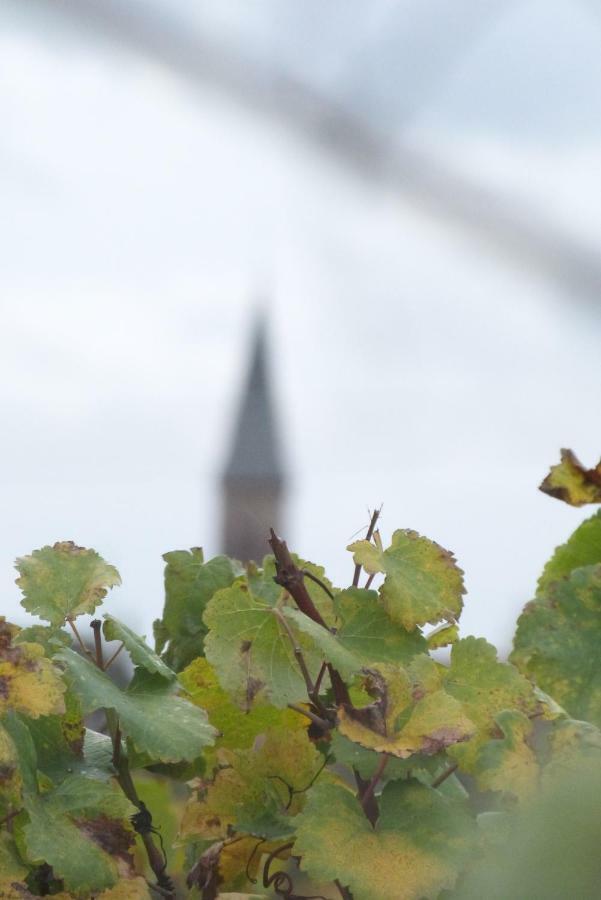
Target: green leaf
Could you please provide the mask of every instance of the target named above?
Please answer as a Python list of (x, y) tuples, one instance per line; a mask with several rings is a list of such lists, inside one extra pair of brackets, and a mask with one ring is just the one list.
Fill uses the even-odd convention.
[(451, 650), (451, 664), (444, 672), (444, 683), (446, 690), (462, 704), (466, 714), (478, 729), (473, 737), (465, 743), (450, 747), (448, 752), (466, 771), (470, 771), (481, 745), (495, 736), (497, 729), (496, 716), (505, 709), (514, 709), (531, 716), (539, 711), (539, 704), (532, 685), (512, 665), (498, 662), (495, 648), (484, 639), (469, 636), (456, 642)]
[(4, 818), (12, 809), (18, 807), (22, 782), (17, 749), (9, 733), (0, 722), (0, 818)]
[(323, 765), (323, 758), (303, 732), (291, 732), (279, 728), (268, 730), (249, 750), (223, 750), (220, 756), (225, 767), (218, 770), (213, 781), (202, 793), (200, 799), (189, 801), (180, 830), (185, 837), (196, 835), (208, 838), (218, 838), (226, 836), (233, 831), (271, 838), (287, 837), (294, 829), (293, 818), (304, 805), (306, 792)]
[(0, 716), (7, 710), (11, 709), (25, 714), (32, 718), (57, 713), (61, 713), (65, 710), (63, 696), (65, 687), (51, 661), (44, 656), (43, 646), (33, 643), (22, 643), (12, 647), (12, 641), (16, 634), (16, 627), (5, 621), (4, 617), (0, 617)]
[(103, 631), (106, 641), (121, 641), (129, 653), (133, 663), (137, 666), (141, 666), (168, 679), (175, 679), (175, 674), (145, 642), (144, 638), (137, 635), (126, 625), (108, 614), (104, 614)]
[(423, 656), (416, 671), (385, 663), (366, 670), (365, 689), (376, 700), (364, 708), (342, 707), (338, 710), (338, 727), (341, 734), (365, 747), (381, 753), (385, 752), (403, 759), (416, 754), (432, 755), (458, 742), (465, 741), (474, 733), (475, 727), (466, 715), (461, 704), (443, 689), (433, 661)]
[(344, 787), (330, 784), (317, 784), (310, 794), (304, 810), (296, 819), (297, 831), (294, 852), (302, 857), (301, 867), (318, 881), (338, 880), (349, 887), (354, 896), (363, 900), (419, 900), (438, 897), (440, 891), (454, 886), (461, 864), (470, 849), (473, 831), (472, 821), (462, 804), (451, 801), (415, 780), (390, 782), (380, 797), (380, 815), (373, 829), (355, 796)]
[(542, 775), (543, 787), (552, 787), (566, 777), (578, 779), (601, 772), (601, 730), (590, 723), (568, 719), (563, 719), (553, 723), (550, 735), (546, 762)]
[(358, 588), (350, 588), (337, 594), (335, 598), (335, 607), (339, 622), (336, 634), (339, 643), (348, 650), (364, 665), (380, 662), (407, 663), (413, 656), (426, 650), (426, 642), (419, 630), (407, 631), (403, 626), (392, 623), (389, 617), (379, 602), (377, 592)]
[(104, 708), (113, 709), (118, 713), (122, 733), (131, 739), (136, 750), (162, 762), (178, 762), (182, 760), (192, 760), (199, 756), (204, 746), (214, 743), (216, 731), (208, 722), (206, 713), (183, 698), (173, 695), (168, 683), (161, 678), (139, 690), (123, 692), (107, 676), (88, 661), (70, 649), (65, 649), (55, 656), (67, 666), (66, 677), (72, 688), (79, 696), (85, 713)]
[(66, 709), (65, 714), (61, 716), (46, 716), (35, 720), (29, 719), (27, 725), (35, 745), (39, 769), (55, 783), (59, 781), (67, 774), (86, 767), (83, 753), (85, 729), (79, 701), (72, 691), (65, 693)]
[(72, 645), (72, 639), (70, 635), (58, 627), (54, 626), (33, 625), (20, 630), (13, 642), (16, 645), (23, 643), (35, 643), (40, 645), (44, 648), (45, 656), (52, 657), (60, 648)]
[(384, 573), (386, 577), (380, 591), (384, 607), (392, 621), (411, 631), (420, 625), (437, 623), (442, 620), (453, 621), (460, 615), (463, 603), (462, 597), (465, 592), (462, 571), (457, 566), (452, 554), (434, 542), (410, 530), (398, 530), (393, 533), (391, 546), (383, 552), (366, 540), (353, 543), (347, 549), (352, 550), (355, 564), (360, 564), (370, 573)]
[[(113, 886), (119, 878), (117, 840), (125, 835), (122, 824), (114, 819), (133, 814), (135, 809), (118, 790), (107, 784), (77, 776), (65, 780), (60, 787), (41, 796), (29, 796), (25, 805), (30, 820), (23, 830), (30, 860), (44, 862), (52, 866), (55, 875), (64, 880), (66, 889), (89, 894)], [(109, 846), (116, 857), (110, 856), (103, 848)]]
[[(205, 654), (217, 673), (221, 685), (243, 709), (249, 709), (256, 700), (271, 702), (275, 707), (285, 707), (288, 703), (306, 700), (306, 687), (294, 654), (294, 647), (281, 619), (285, 617), (301, 650), (309, 672), (314, 680), (325, 657), (323, 646), (331, 650), (335, 642), (334, 636), (321, 626), (319, 635), (304, 623), (301, 632), (293, 610), (288, 607), (275, 608), (261, 598), (254, 596), (245, 582), (237, 582), (231, 588), (221, 591), (213, 597), (207, 606), (204, 619), (209, 631), (205, 640)], [(340, 646), (340, 660), (343, 652), (349, 654)]]
[(473, 771), (480, 790), (500, 791), (513, 796), (523, 801), (532, 798), (537, 791), (540, 771), (536, 756), (530, 744), (533, 728), (532, 722), (520, 712), (515, 710), (505, 710), (497, 715), (496, 720), (502, 735), (486, 743), (479, 748)]
[(57, 626), (84, 613), (92, 613), (106, 595), (109, 589), (121, 583), (118, 571), (103, 560), (95, 550), (79, 547), (69, 540), (35, 550), (32, 554), (16, 560), (16, 567), (20, 575), (16, 582), (23, 592), (22, 606), (29, 612)]
[(568, 449), (561, 449), (561, 463), (551, 468), (549, 473), (540, 486), (540, 490), (549, 495), (574, 506), (580, 506), (590, 503), (601, 503), (601, 462), (593, 469), (587, 470), (579, 461), (573, 452)]
[(179, 680), (194, 704), (206, 710), (211, 722), (218, 730), (220, 734), (216, 742), (216, 748), (246, 749), (251, 747), (256, 737), (269, 729), (279, 727), (285, 730), (294, 731), (306, 730), (305, 725), (306, 720), (297, 713), (288, 709), (278, 709), (270, 705), (256, 706), (245, 712), (233, 703), (228, 693), (221, 688), (215, 672), (207, 659), (201, 656), (180, 673)]
[(601, 565), (583, 567), (573, 571), (570, 577), (550, 584), (542, 595), (527, 605), (519, 619), (511, 659), (520, 670), (535, 680), (542, 690), (550, 694), (571, 716), (601, 725)]
[(11, 711), (4, 718), (2, 722), (5, 731), (8, 735), (16, 751), (16, 757), (19, 763), (20, 774), (25, 794), (34, 794), (38, 792), (37, 773), (37, 754), (31, 734), (27, 726), (20, 716)]
[(174, 671), (179, 671), (195, 658), (203, 654), (203, 638), (206, 631), (202, 616), (208, 601), (218, 591), (229, 586), (240, 573), (236, 563), (224, 556), (218, 556), (205, 563), (202, 550), (198, 547), (187, 551), (173, 551), (162, 555), (166, 563), (164, 579), (165, 583), (165, 601), (163, 617), (157, 647), (169, 640), (164, 660)]
[(550, 560), (546, 564), (538, 583), (538, 594), (543, 594), (552, 582), (568, 576), (576, 568), (601, 563), (601, 509), (592, 516), (586, 520), (575, 530), (566, 543), (558, 547)]

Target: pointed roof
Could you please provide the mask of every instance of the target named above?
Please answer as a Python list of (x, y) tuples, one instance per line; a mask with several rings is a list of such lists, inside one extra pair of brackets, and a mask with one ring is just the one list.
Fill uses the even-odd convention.
[(223, 473), (224, 481), (246, 479), (269, 480), (280, 484), (284, 474), (269, 380), (266, 318), (262, 315), (257, 318), (254, 328), (250, 361), (244, 389), (242, 393), (229, 458)]

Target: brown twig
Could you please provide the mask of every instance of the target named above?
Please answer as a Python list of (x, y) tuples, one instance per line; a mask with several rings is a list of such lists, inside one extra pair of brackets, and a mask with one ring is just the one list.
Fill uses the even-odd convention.
[[(372, 538), (378, 520), (381, 513), (382, 506), (378, 509), (374, 510), (371, 519), (365, 539), (369, 542)], [(358, 587), (362, 567), (359, 563), (355, 565), (354, 574), (352, 584), (353, 587)]]
[(101, 633), (102, 623), (100, 620), (96, 619), (90, 622), (90, 626), (92, 629), (94, 634), (95, 652), (95, 661), (97, 666), (101, 671), (104, 670), (103, 650), (102, 643), (102, 637)]
[(286, 619), (280, 610), (276, 608), (272, 611), (284, 629), (290, 641), (292, 648), (305, 682), (309, 698), (312, 700), (315, 688), (309, 672), (301, 649), (297, 642), (290, 626)]
[(68, 617), (66, 620), (74, 634), (76, 638), (81, 649), (87, 656), (92, 657), (92, 655), (88, 647), (85, 645), (73, 620)]
[(343, 900), (353, 900), (353, 896), (348, 887), (343, 886), (339, 880), (340, 879), (334, 879), (334, 883), (338, 889), (340, 893)]
[(374, 827), (379, 815), (379, 807), (375, 795), (375, 791), (387, 765), (389, 758), (389, 754), (383, 754), (380, 760), (377, 768), (371, 779), (367, 783), (362, 779), (355, 769), (355, 776), (358, 788), (358, 797), (365, 814)]
[(333, 723), (298, 705), (289, 703), (288, 707), (309, 719), (316, 725), (325, 731), (330, 731), (333, 727)]
[(318, 577), (306, 569), (302, 569), (302, 574), (311, 580), (323, 589), (324, 592), (332, 599), (334, 598), (334, 594), (322, 580)]
[(104, 666), (104, 671), (107, 671), (108, 669), (123, 649), (125, 645), (122, 642), (121, 644), (108, 660)]
[(459, 764), (455, 763), (451, 765), (432, 782), (431, 787), (433, 788), (437, 788), (448, 778), (457, 770)]
[(310, 596), (304, 583), (304, 576), (302, 571), (293, 561), (285, 541), (281, 540), (271, 528), (269, 542), (274, 554), (276, 566), (275, 582), (283, 587), (291, 595), (298, 607), (303, 613), (326, 629), (326, 624)]

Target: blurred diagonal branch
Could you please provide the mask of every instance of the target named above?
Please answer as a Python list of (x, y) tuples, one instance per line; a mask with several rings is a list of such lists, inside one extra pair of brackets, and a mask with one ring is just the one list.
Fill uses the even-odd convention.
[[(397, 194), (401, 202), (411, 201), (443, 222), (461, 227), (477, 238), (487, 240), (490, 247), (545, 278), (578, 299), (596, 300), (601, 293), (601, 261), (598, 249), (586, 244), (515, 199), (483, 189), (445, 163), (390, 138), (349, 109), (284, 72), (274, 70), (228, 46), (144, 4), (113, 0), (51, 0), (51, 9), (156, 61), (196, 86), (217, 89), (250, 110), (274, 121), (317, 149), (328, 153), (351, 173)], [(47, 7), (50, 0), (27, 0)]]

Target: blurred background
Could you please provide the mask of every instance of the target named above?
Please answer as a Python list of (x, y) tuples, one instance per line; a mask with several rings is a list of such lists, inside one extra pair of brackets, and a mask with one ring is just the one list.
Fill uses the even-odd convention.
[[(221, 477), (247, 424), (261, 458), (261, 435), (276, 433), (283, 534), (302, 557), (324, 564), (336, 584), (349, 584), (353, 566), (345, 545), (369, 520), (367, 509), (383, 503), (381, 527), (385, 540), (396, 527), (412, 527), (454, 551), (465, 573), (468, 592), (462, 632), (484, 635), (507, 651), (518, 611), (531, 595), (542, 563), (585, 515), (538, 493), (537, 485), (566, 445), (592, 466), (601, 451), (599, 404), (601, 384), (601, 7), (593, 0), (252, 0), (0, 0), (0, 383), (3, 428), (0, 446), (0, 577), (5, 615), (23, 622), (12, 560), (37, 547), (67, 538), (96, 549), (122, 572), (123, 584), (107, 601), (112, 612), (148, 634), (163, 600), (161, 552), (202, 544), (209, 556), (222, 550), (225, 493)], [(243, 386), (259, 341), (263, 402)]]

